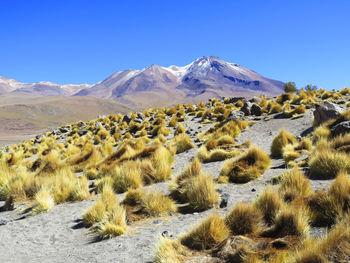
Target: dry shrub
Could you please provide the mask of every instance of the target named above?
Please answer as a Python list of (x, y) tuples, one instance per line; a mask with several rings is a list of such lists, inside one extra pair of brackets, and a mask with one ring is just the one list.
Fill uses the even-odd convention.
[[(305, 263), (310, 262), (347, 262), (350, 256), (350, 230), (349, 217), (347, 216), (335, 225), (330, 231), (325, 238), (313, 240), (311, 240), (303, 245), (302, 249), (297, 252), (295, 256), (295, 262)], [(315, 260), (318, 259), (318, 261)]]
[(169, 214), (169, 212), (176, 212), (177, 208), (173, 200), (159, 192), (151, 192), (144, 195), (141, 201), (141, 204), (147, 214), (151, 216), (159, 216)]
[(322, 139), (326, 139), (330, 136), (331, 132), (329, 128), (328, 128), (324, 125), (322, 125), (316, 128), (315, 129), (312, 134), (313, 138), (312, 137), (313, 143), (316, 143)]
[(297, 142), (297, 140), (294, 135), (288, 132), (284, 129), (282, 129), (274, 138), (271, 147), (271, 153), (272, 157), (276, 157), (277, 158), (282, 157), (283, 151), (283, 147), (284, 147), (288, 144), (293, 144)]
[(32, 211), (31, 212), (33, 215), (50, 210), (55, 206), (55, 202), (54, 199), (51, 194), (50, 189), (47, 188), (47, 187), (42, 187), (36, 194), (35, 196), (35, 200)]
[(321, 190), (316, 192), (309, 196), (308, 200), (308, 204), (310, 212), (310, 217), (311, 223), (313, 226), (320, 227), (330, 227), (335, 223), (337, 216), (337, 211), (335, 205), (332, 201), (328, 194)]
[(186, 183), (181, 190), (181, 194), (185, 197), (189, 204), (192, 209), (196, 211), (202, 211), (213, 207), (217, 203), (218, 199), (218, 195), (215, 188), (216, 188), (215, 183), (211, 175), (200, 174), (200, 175), (193, 177), (189, 180)]
[(329, 148), (324, 148), (318, 147), (311, 156), (309, 163), (310, 170), (312, 175), (327, 179), (328, 178), (335, 178), (338, 173), (342, 171), (350, 172), (350, 158), (349, 154), (342, 152), (337, 152)]
[(279, 191), (284, 197), (287, 201), (289, 198), (293, 199), (296, 197), (300, 196), (301, 197), (305, 197), (309, 196), (312, 192), (312, 190), (308, 180), (305, 176), (302, 171), (298, 170), (298, 168), (296, 167), (286, 172), (281, 175), (281, 180), (280, 184)]
[(309, 232), (309, 219), (305, 210), (299, 210), (291, 209), (288, 207), (283, 207), (277, 215), (275, 220), (271, 228), (263, 233), (262, 236), (273, 237), (284, 237), (290, 235), (300, 236), (303, 237), (307, 237)]
[(253, 146), (245, 153), (237, 159), (233, 159), (227, 160), (224, 164), (222, 169), (220, 173), (220, 177), (228, 178), (228, 181), (235, 183), (245, 183), (255, 179), (264, 173), (269, 167), (271, 162), (270, 158), (264, 151), (257, 147)]
[(111, 172), (110, 175), (113, 179), (114, 183), (113, 187), (117, 193), (121, 193), (125, 192), (130, 188), (138, 188), (142, 186), (143, 184), (142, 176), (141, 175), (142, 171), (140, 167), (136, 165), (135, 166), (136, 161), (129, 161), (120, 166), (116, 166)]
[(103, 189), (101, 194), (98, 199), (91, 208), (87, 210), (83, 216), (83, 221), (84, 225), (89, 227), (90, 226), (96, 223), (100, 222), (106, 217), (108, 213), (112, 211), (114, 207), (118, 204), (118, 201), (116, 196), (113, 190), (110, 186), (106, 185)]
[(345, 212), (348, 212), (350, 208), (350, 180), (347, 173), (343, 172), (339, 172), (335, 180), (331, 185), (329, 188), (328, 193), (330, 199), (340, 215), (341, 215)]
[(185, 133), (186, 130), (181, 123), (180, 123), (176, 129), (174, 133), (174, 136), (176, 136), (180, 134)]
[(251, 204), (247, 204), (242, 202), (237, 204), (231, 212), (226, 216), (225, 220), (227, 225), (230, 229), (232, 234), (235, 235), (256, 234), (260, 232), (262, 224), (261, 223), (261, 213)]
[(180, 134), (175, 136), (170, 143), (171, 145), (172, 146), (176, 148), (176, 153), (178, 154), (186, 151), (192, 148), (196, 147), (187, 134), (182, 133)]
[(230, 232), (224, 221), (221, 217), (216, 214), (213, 214), (207, 218), (194, 228), (187, 234), (180, 238), (180, 242), (184, 245), (190, 248), (199, 250), (208, 249), (212, 248), (228, 238)]
[(283, 204), (283, 202), (280, 197), (278, 193), (270, 187), (268, 187), (262, 192), (256, 200), (255, 199), (254, 205), (261, 213), (266, 224), (271, 225), (274, 221), (277, 214)]
[(183, 262), (186, 258), (188, 254), (188, 253), (185, 247), (177, 240), (169, 240), (171, 239), (161, 237), (161, 238), (157, 245), (155, 263), (179, 263)]

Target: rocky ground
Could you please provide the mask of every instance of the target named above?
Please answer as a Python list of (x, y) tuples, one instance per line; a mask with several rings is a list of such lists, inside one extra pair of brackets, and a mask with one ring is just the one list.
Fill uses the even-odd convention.
[[(91, 206), (94, 200), (57, 205), (53, 210), (31, 217), (22, 218), (21, 207), (13, 211), (6, 211), (0, 212), (0, 237), (0, 253), (2, 262), (131, 262), (153, 262), (157, 241), (161, 235), (177, 237), (196, 224), (210, 213), (215, 212), (222, 214), (228, 213), (236, 203), (243, 200), (248, 201), (255, 199), (260, 191), (270, 184), (271, 178), (286, 171), (283, 160), (279, 159), (274, 159), (269, 170), (259, 179), (243, 185), (229, 184), (220, 184), (218, 190), (221, 195), (226, 194), (229, 198), (228, 206), (222, 209), (216, 208), (201, 213), (179, 214), (166, 218), (154, 218), (139, 223), (128, 228), (128, 233), (113, 239), (96, 242), (93, 236), (82, 225), (81, 221), (83, 213)], [(283, 127), (297, 136), (305, 136), (312, 128), (313, 115), (312, 111), (308, 111), (303, 117), (298, 119), (278, 119), (264, 120), (263, 116), (256, 119), (257, 123), (241, 133), (237, 138), (238, 142), (242, 143), (248, 140), (270, 154), (270, 148), (273, 138), (278, 132)], [(195, 148), (175, 156), (175, 163), (173, 167), (173, 177), (179, 175), (196, 155), (199, 148)], [(210, 125), (200, 125), (198, 120), (189, 115), (184, 124), (192, 140), (196, 140), (196, 134), (208, 128)], [(202, 165), (204, 171), (218, 178), (223, 162), (214, 162)], [(314, 190), (328, 187), (331, 181), (309, 180)], [(164, 192), (168, 192), (168, 182), (149, 186), (145, 189), (156, 189)], [(312, 231), (316, 235), (322, 234), (323, 229), (317, 229)], [(124, 197), (121, 193), (119, 201)]]

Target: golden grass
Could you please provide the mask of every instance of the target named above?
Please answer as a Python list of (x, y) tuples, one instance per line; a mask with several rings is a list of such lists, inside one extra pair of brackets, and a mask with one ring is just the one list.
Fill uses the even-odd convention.
[(186, 130), (181, 123), (180, 123), (176, 129), (174, 133), (174, 136), (176, 136), (180, 134), (185, 133)]
[(202, 211), (213, 207), (218, 201), (218, 195), (216, 189), (215, 183), (212, 176), (201, 173), (197, 176), (193, 177), (186, 182), (180, 190), (181, 195), (184, 196), (192, 210), (197, 211)]
[(305, 197), (309, 196), (312, 192), (312, 190), (308, 180), (303, 173), (304, 172), (299, 171), (297, 167), (293, 168), (293, 169), (286, 172), (282, 174), (281, 179), (279, 190), (279, 191), (285, 198), (289, 198), (291, 197), (293, 199), (298, 196)]
[(248, 149), (249, 150), (237, 159), (233, 159), (227, 160), (224, 164), (222, 169), (220, 173), (221, 180), (226, 180), (223, 178), (227, 178), (229, 182), (238, 183), (245, 183), (255, 179), (262, 175), (269, 167), (271, 162), (270, 157), (262, 150), (255, 146), (253, 146)]
[(102, 222), (98, 225), (97, 232), (99, 238), (104, 239), (112, 238), (120, 235), (124, 234), (125, 231), (127, 227), (126, 220), (126, 214), (125, 209), (117, 204), (113, 207), (111, 211), (108, 215), (108, 219), (107, 220)]
[(349, 177), (347, 173), (340, 171), (342, 172), (339, 172), (335, 180), (330, 186), (328, 192), (330, 199), (340, 215), (349, 211), (350, 209), (350, 204), (349, 200), (350, 194), (350, 181)]
[(316, 143), (322, 139), (325, 139), (329, 137), (331, 133), (330, 129), (325, 126), (326, 125), (322, 125), (316, 128), (315, 129), (312, 134), (313, 136), (313, 143)]
[[(308, 240), (308, 242), (304, 242), (303, 246), (294, 256), (296, 262), (304, 263), (309, 262), (347, 262), (349, 258), (350, 254), (350, 230), (349, 217), (345, 217), (345, 218), (334, 226), (330, 231), (325, 238), (321, 239), (312, 240)], [(317, 258), (320, 261), (316, 261)]]
[(259, 210), (263, 216), (264, 221), (267, 225), (271, 225), (274, 221), (278, 212), (282, 206), (283, 202), (280, 197), (278, 193), (270, 187), (268, 187), (263, 191), (255, 201), (254, 205), (258, 211)]
[(341, 171), (350, 172), (350, 158), (349, 154), (342, 152), (337, 152), (331, 149), (327, 148), (322, 148), (318, 147), (313, 153), (310, 158), (309, 163), (310, 170), (313, 176), (317, 176), (323, 178), (335, 178), (337, 174)]
[(196, 249), (200, 250), (212, 248), (222, 242), (228, 237), (230, 232), (228, 228), (225, 223), (225, 220), (216, 214), (212, 214), (198, 225), (192, 229), (189, 233), (185, 235), (180, 238), (180, 242), (184, 245), (192, 249)]
[(110, 211), (117, 205), (118, 201), (116, 195), (115, 196), (113, 189), (108, 185), (103, 188), (103, 189), (101, 194), (98, 199), (91, 208), (87, 210), (83, 216), (83, 224), (88, 227), (103, 220)]
[(55, 202), (53, 197), (52, 197), (50, 189), (49, 189), (46, 187), (42, 187), (35, 195), (35, 200), (32, 211), (31, 210), (32, 215), (36, 215), (36, 214), (50, 210), (55, 206)]
[(271, 228), (263, 233), (262, 236), (275, 237), (284, 237), (290, 235), (300, 236), (304, 238), (308, 236), (309, 232), (309, 219), (306, 211), (300, 210), (291, 209), (287, 207), (283, 207), (278, 213), (274, 222)]
[(230, 213), (226, 216), (225, 221), (230, 230), (233, 235), (256, 234), (257, 234), (261, 231), (262, 223), (262, 218), (260, 212), (254, 206), (254, 205), (241, 202), (236, 205)]
[(297, 142), (297, 140), (294, 135), (288, 132), (284, 129), (282, 129), (274, 138), (271, 147), (271, 156), (277, 158), (282, 157), (283, 151), (283, 147), (284, 147), (288, 144), (293, 144)]
[(317, 191), (308, 197), (308, 204), (310, 212), (310, 218), (312, 226), (321, 227), (330, 227), (334, 224), (335, 224), (338, 214), (336, 208), (335, 203), (326, 192), (322, 190), (318, 191)]
[(192, 148), (196, 147), (187, 134), (182, 133), (177, 135), (171, 140), (170, 145), (176, 148), (176, 154), (178, 154), (186, 151)]
[(117, 166), (113, 169), (109, 175), (113, 178), (114, 183), (113, 186), (114, 190), (118, 193), (122, 193), (127, 191), (128, 189), (133, 188), (133, 189), (141, 187), (143, 184), (142, 176), (141, 174), (142, 172), (140, 167), (135, 165), (135, 161), (128, 161), (123, 164), (124, 165), (118, 166)]
[(156, 250), (155, 263), (179, 263), (183, 262), (186, 258), (188, 253), (183, 245), (177, 240), (171, 240), (168, 238), (161, 237), (161, 238), (158, 243), (157, 246)]

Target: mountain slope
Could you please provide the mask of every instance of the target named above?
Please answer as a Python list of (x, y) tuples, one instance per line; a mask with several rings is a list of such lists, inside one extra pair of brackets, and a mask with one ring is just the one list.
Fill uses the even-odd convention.
[(166, 67), (162, 67), (155, 64), (141, 70), (130, 69), (114, 73), (106, 79), (93, 85), (84, 84), (80, 85), (74, 85), (70, 84), (64, 85), (49, 82), (27, 83), (21, 83), (15, 80), (0, 77), (0, 94), (13, 93), (25, 93), (29, 95), (42, 96), (85, 96), (109, 99), (138, 108), (150, 107), (181, 103), (194, 103), (214, 97), (233, 96), (251, 96), (263, 93), (267, 95), (274, 95), (282, 92), (283, 83), (279, 81), (266, 78), (253, 71), (236, 64), (226, 62), (214, 56), (202, 57), (183, 67), (174, 66)]
[(279, 81), (269, 79), (239, 65), (226, 62), (216, 57), (202, 57), (188, 65), (183, 67), (174, 66), (164, 67), (153, 65), (142, 70), (128, 70), (116, 73), (105, 80), (80, 91), (74, 94), (80, 96), (88, 96), (106, 98), (111, 98), (120, 102), (137, 105), (143, 104), (142, 101), (147, 102), (145, 105), (150, 106), (158, 103), (177, 102), (194, 102), (207, 99), (211, 97), (225, 96), (244, 95), (248, 96), (263, 93), (271, 95), (281, 93), (282, 91), (283, 83)]

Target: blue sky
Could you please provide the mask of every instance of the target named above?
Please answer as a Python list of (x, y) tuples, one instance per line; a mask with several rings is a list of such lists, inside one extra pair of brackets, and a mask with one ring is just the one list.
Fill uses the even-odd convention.
[(192, 0), (160, 1), (97, 1), (63, 0), (57, 1), (21, 0), (0, 0), (0, 75), (24, 82), (50, 81), (61, 83), (93, 83), (104, 79), (114, 72), (129, 68), (140, 69), (152, 64), (167, 66), (174, 64), (181, 66), (188, 64), (200, 56), (214, 55), (230, 62), (236, 62), (265, 76), (284, 81), (295, 81), (299, 88), (311, 83), (329, 89), (339, 89), (350, 85), (350, 1), (343, 0), (325, 1), (321, 0), (287, 1), (282, 0), (276, 1), (219, 1)]

